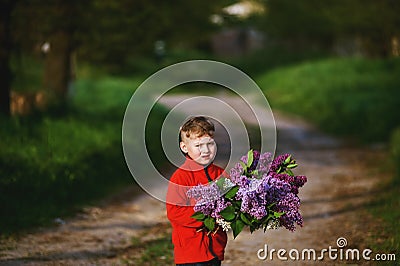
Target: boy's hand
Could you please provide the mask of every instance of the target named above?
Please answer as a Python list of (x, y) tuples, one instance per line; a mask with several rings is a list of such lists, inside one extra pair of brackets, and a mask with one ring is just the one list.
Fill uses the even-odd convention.
[(202, 231), (207, 232), (207, 236), (211, 234), (214, 236), (220, 228), (219, 224), (213, 231), (210, 231), (204, 226), (196, 230), (196, 232), (200, 232)]
[(204, 230), (204, 231), (207, 230), (205, 226), (202, 227), (196, 230), (196, 232), (200, 232)]

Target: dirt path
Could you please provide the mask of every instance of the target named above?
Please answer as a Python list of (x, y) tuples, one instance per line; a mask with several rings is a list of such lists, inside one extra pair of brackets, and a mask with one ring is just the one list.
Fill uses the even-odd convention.
[[(274, 113), (278, 130), (278, 153), (285, 152), (292, 153), (300, 165), (295, 173), (307, 175), (309, 180), (300, 193), (305, 226), (292, 233), (283, 230), (269, 231), (265, 234), (257, 231), (251, 235), (247, 232), (242, 232), (237, 239), (229, 241), (226, 252), (226, 259), (223, 265), (276, 265), (280, 263), (275, 252), (273, 259), (259, 260), (256, 252), (267, 244), (269, 249), (278, 249), (283, 248), (287, 250), (311, 248), (319, 251), (330, 246), (336, 248), (336, 240), (340, 237), (346, 238), (349, 248), (367, 248), (364, 243), (377, 229), (378, 223), (372, 220), (368, 213), (362, 208), (373, 196), (375, 184), (381, 179), (388, 179), (379, 172), (378, 164), (385, 154), (380, 150), (374, 149), (347, 147), (342, 143), (317, 132), (314, 128), (301, 120)], [(59, 225), (52, 228), (39, 229), (35, 232), (12, 238), (0, 240), (0, 264), (9, 265), (107, 265), (130, 264), (135, 256), (132, 239), (141, 241), (154, 238), (170, 230), (166, 218), (164, 204), (147, 195), (135, 196), (135, 188), (128, 188), (123, 193), (107, 199), (95, 206), (87, 207), (74, 218), (59, 221)], [(308, 261), (296, 261), (294, 265), (317, 264), (321, 265), (346, 263), (326, 260), (322, 262)], [(165, 104), (172, 106), (184, 97), (174, 97), (163, 100)], [(358, 261), (358, 265), (369, 265), (364, 261)]]

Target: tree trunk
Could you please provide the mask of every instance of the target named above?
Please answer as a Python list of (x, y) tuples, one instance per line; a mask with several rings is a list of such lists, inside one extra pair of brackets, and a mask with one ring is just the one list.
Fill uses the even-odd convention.
[(44, 83), (45, 88), (50, 96), (51, 104), (62, 105), (66, 103), (69, 85), (71, 81), (71, 65), (72, 43), (71, 33), (64, 30), (58, 30), (57, 32), (53, 33), (48, 41), (50, 46), (48, 51), (45, 56)]
[(11, 20), (11, 13), (13, 9), (14, 5), (14, 1), (1, 1), (0, 8), (0, 112), (8, 116), (10, 115), (10, 95), (12, 76), (10, 65), (11, 41), (11, 32), (10, 28)]

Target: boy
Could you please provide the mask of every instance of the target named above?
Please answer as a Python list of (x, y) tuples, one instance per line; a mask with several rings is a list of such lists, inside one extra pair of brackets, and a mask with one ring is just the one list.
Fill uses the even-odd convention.
[[(174, 257), (176, 265), (196, 266), (199, 265), (221, 265), (221, 262), (224, 258), (224, 251), (227, 241), (227, 236), (225, 232), (218, 228), (215, 232), (209, 232), (203, 227), (203, 223), (192, 218), (194, 202), (187, 198), (186, 193), (189, 187), (207, 183), (218, 178), (225, 171), (212, 163), (216, 154), (216, 145), (213, 138), (215, 129), (213, 123), (203, 116), (190, 118), (180, 129), (180, 149), (186, 155), (186, 160), (175, 172), (171, 177), (167, 195), (167, 215), (172, 227), (172, 241), (174, 245)], [(180, 187), (176, 185), (185, 186)]]

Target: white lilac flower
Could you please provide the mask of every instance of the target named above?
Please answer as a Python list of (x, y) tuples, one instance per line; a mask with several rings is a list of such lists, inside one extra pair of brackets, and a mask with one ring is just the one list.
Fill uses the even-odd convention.
[(217, 218), (216, 221), (216, 223), (222, 227), (223, 231), (229, 231), (231, 228), (230, 224), (232, 223), (228, 222), (221, 218)]
[(222, 188), (223, 191), (227, 191), (231, 188), (235, 186), (235, 185), (230, 179), (226, 178), (225, 178)]
[(280, 223), (278, 219), (272, 219), (268, 221), (267, 228), (268, 230), (273, 229), (278, 229), (280, 227)]

